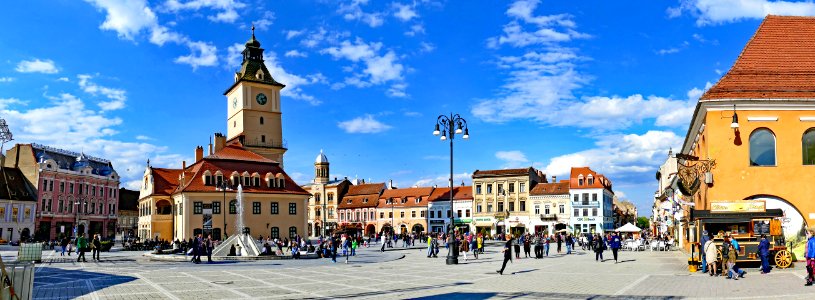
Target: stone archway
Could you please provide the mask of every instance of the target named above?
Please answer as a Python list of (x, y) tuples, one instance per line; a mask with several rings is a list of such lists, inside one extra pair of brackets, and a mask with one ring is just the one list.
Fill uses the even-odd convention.
[(765, 201), (767, 209), (780, 209), (784, 212), (785, 220), (782, 220), (782, 226), (785, 238), (789, 239), (794, 237), (803, 235), (803, 231), (807, 226), (806, 220), (798, 209), (791, 203), (783, 198), (771, 195), (756, 195), (745, 198), (744, 200), (761, 200)]
[(366, 227), (365, 234), (368, 235), (373, 235), (375, 232), (375, 226), (372, 224), (368, 224)]

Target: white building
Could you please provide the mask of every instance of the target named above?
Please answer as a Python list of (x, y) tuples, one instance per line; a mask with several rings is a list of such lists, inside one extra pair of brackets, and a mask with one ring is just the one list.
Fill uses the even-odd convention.
[(533, 215), (529, 228), (531, 233), (540, 233), (551, 234), (558, 230), (570, 228), (570, 206), (569, 180), (565, 180), (555, 183), (557, 178), (553, 178), (553, 183), (541, 183), (535, 186), (530, 192), (530, 199), (532, 203)]
[(569, 191), (571, 199), (572, 213), (570, 222), (574, 228), (574, 232), (585, 233), (603, 233), (613, 229), (613, 193), (611, 181), (601, 174), (597, 174), (588, 167), (573, 167), (571, 170)]
[(450, 224), (451, 216), (453, 216), (453, 222), (460, 232), (471, 232), (475, 230), (473, 218), (473, 207), (472, 186), (463, 186), (453, 187), (453, 211), (450, 210), (450, 188), (436, 188), (430, 196), (428, 204), (428, 227), (430, 232), (444, 232)]

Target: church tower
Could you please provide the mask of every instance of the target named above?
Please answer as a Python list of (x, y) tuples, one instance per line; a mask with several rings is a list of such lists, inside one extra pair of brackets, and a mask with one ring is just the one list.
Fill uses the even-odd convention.
[(329, 162), (327, 158), (324, 154), (322, 150), (315, 160), (315, 175), (314, 184), (327, 184), (329, 181)]
[(235, 73), (234, 83), (224, 94), (227, 99), (228, 108), (227, 123), (227, 140), (239, 139), (246, 149), (283, 164), (283, 156), (287, 149), (282, 137), (282, 128), (280, 91), (285, 85), (275, 81), (265, 66), (263, 56), (264, 49), (260, 48), (260, 42), (255, 39), (254, 26), (252, 26), (252, 38), (245, 43), (245, 48), (242, 53), (242, 63), (239, 71)]

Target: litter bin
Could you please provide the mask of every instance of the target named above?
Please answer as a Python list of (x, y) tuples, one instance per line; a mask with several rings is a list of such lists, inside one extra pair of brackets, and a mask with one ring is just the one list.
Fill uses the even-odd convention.
[[(17, 297), (21, 300), (28, 300), (32, 299), (33, 294), (34, 272), (35, 274), (34, 264), (31, 262), (12, 262), (5, 265), (6, 272), (11, 280), (14, 291)], [(12, 299), (11, 294), (11, 289), (7, 288), (3, 288), (0, 292), (0, 300), (8, 300)]]
[(42, 258), (42, 251), (43, 243), (23, 243), (19, 245), (17, 260), (18, 262), (27, 261), (35, 262), (40, 263)]

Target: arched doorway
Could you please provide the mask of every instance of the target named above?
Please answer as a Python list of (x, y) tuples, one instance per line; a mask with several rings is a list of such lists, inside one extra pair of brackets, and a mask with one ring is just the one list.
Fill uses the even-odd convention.
[(315, 236), (319, 236), (324, 235), (321, 225), (318, 223), (316, 224), (315, 225), (314, 234)]
[(422, 224), (414, 224), (412, 228), (412, 232), (416, 233), (420, 233), (424, 232), (424, 228)]
[(28, 228), (24, 228), (21, 232), (21, 241), (27, 241), (30, 237), (30, 229)]
[(393, 230), (391, 225), (390, 224), (386, 224), (382, 226), (380, 233), (393, 233)]
[(402, 224), (401, 226), (400, 224), (400, 229), (399, 234), (405, 233), (409, 232), (407, 230), (407, 226), (406, 224)]
[(79, 224), (77, 228), (77, 234), (80, 235), (84, 234), (85, 232), (85, 224)]
[(375, 226), (372, 224), (368, 224), (366, 227), (365, 234), (368, 235), (373, 235), (375, 232)]
[(161, 215), (171, 215), (172, 213), (172, 207), (171, 203), (167, 200), (160, 200), (156, 202), (156, 214)]
[(782, 198), (770, 195), (757, 195), (745, 198), (745, 200), (761, 200), (766, 202), (766, 209), (780, 209), (785, 213), (781, 223), (785, 238), (789, 240), (790, 239), (797, 236), (802, 236), (805, 229), (807, 227), (806, 220), (797, 208), (786, 200)]

